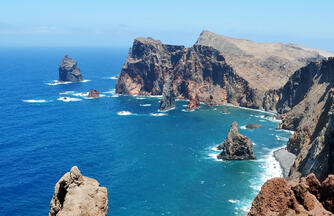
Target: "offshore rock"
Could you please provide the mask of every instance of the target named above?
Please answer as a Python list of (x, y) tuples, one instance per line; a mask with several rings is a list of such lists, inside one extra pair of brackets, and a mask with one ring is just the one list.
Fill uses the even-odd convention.
[(275, 215), (279, 216), (298, 215), (308, 215), (312, 216), (325, 215), (333, 215), (333, 206), (334, 180), (334, 176), (331, 175), (321, 184), (313, 173), (305, 177), (301, 178), (298, 182), (288, 181), (282, 178), (274, 178), (269, 180), (262, 186), (261, 190), (253, 202), (248, 216), (260, 216)]
[(50, 203), (50, 209), (49, 216), (81, 216), (85, 215), (104, 216), (107, 214), (108, 208), (108, 196), (106, 188), (100, 186), (99, 182), (94, 179), (88, 177), (82, 176), (79, 169), (75, 166), (71, 168), (70, 172), (68, 172), (59, 180), (55, 186), (54, 194)]
[(252, 123), (248, 123), (246, 126), (247, 129), (254, 129), (259, 128), (262, 126), (260, 124)]
[(166, 82), (164, 83), (163, 90), (162, 98), (160, 102), (160, 105), (159, 110), (162, 111), (167, 111), (171, 109), (175, 108), (175, 97), (173, 88), (172, 83), (170, 79), (169, 75), (167, 75)]
[(218, 150), (222, 150), (222, 151), (217, 157), (218, 159), (229, 160), (245, 160), (256, 159), (253, 150), (253, 145), (251, 139), (243, 135), (239, 134), (239, 130), (237, 122), (233, 122), (230, 128), (227, 136), (224, 142), (217, 147)]
[(92, 98), (96, 98), (100, 97), (99, 93), (100, 92), (94, 89), (91, 89), (89, 92), (88, 97)]
[(64, 82), (77, 82), (82, 81), (82, 75), (76, 61), (69, 57), (70, 56), (65, 55), (62, 60), (59, 67), (59, 81)]

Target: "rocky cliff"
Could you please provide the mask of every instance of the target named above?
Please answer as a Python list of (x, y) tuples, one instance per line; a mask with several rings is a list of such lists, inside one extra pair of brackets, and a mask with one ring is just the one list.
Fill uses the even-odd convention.
[(284, 216), (301, 215), (318, 216), (333, 215), (334, 209), (334, 175), (330, 175), (327, 179), (320, 183), (313, 173), (305, 177), (301, 178), (298, 182), (287, 181), (282, 178), (274, 178), (268, 181), (262, 186), (261, 190), (253, 202), (248, 216), (266, 216), (271, 215)]
[(83, 176), (78, 168), (75, 166), (71, 168), (70, 172), (68, 172), (56, 183), (55, 188), (54, 194), (50, 203), (50, 209), (49, 216), (79, 216), (83, 215), (106, 216), (108, 209), (108, 196), (106, 187), (101, 187), (99, 183), (94, 179), (87, 177)]
[(239, 134), (239, 128), (237, 122), (233, 122), (230, 128), (227, 136), (224, 142), (217, 147), (218, 150), (222, 150), (222, 151), (217, 157), (218, 159), (227, 160), (246, 160), (255, 159), (255, 156), (253, 150), (253, 145), (250, 138), (247, 137), (243, 135)]
[(64, 82), (75, 82), (82, 81), (82, 75), (76, 61), (66, 55), (67, 56), (64, 56), (59, 66), (59, 81)]
[(163, 86), (163, 89), (162, 98), (160, 102), (160, 105), (159, 110), (162, 111), (167, 111), (174, 108), (175, 106), (175, 96), (171, 79), (168, 74), (165, 80), (166, 80)]
[(324, 59), (330, 54), (323, 51), (308, 49), (297, 45), (287, 44), (289, 45), (280, 44), (258, 43), (246, 40), (229, 38), (217, 35), (207, 31), (203, 31), (195, 45), (188, 49), (183, 46), (167, 45), (150, 38), (139, 38), (135, 39), (126, 61), (123, 66), (122, 70), (116, 85), (116, 92), (122, 94), (161, 95), (167, 74), (173, 75), (172, 85), (176, 98), (195, 99), (210, 105), (230, 103), (239, 106), (261, 109), (274, 110), (279, 98), (279, 93), (273, 89), (282, 87), (294, 71), (314, 60)]

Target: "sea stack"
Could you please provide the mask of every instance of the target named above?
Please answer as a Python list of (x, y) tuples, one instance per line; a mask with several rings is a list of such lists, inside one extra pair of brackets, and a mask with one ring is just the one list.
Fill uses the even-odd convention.
[(222, 151), (217, 157), (218, 159), (229, 160), (245, 160), (256, 159), (256, 158), (253, 151), (253, 145), (251, 139), (243, 135), (239, 134), (239, 131), (237, 122), (233, 122), (230, 128), (227, 136), (224, 142), (217, 147), (218, 150), (222, 150)]
[(68, 172), (56, 183), (55, 188), (54, 194), (50, 203), (50, 209), (49, 216), (62, 216), (85, 215), (103, 216), (107, 215), (108, 209), (108, 196), (106, 188), (100, 186), (99, 182), (94, 179), (87, 177), (83, 176), (77, 166), (71, 168), (70, 172)]
[(163, 87), (163, 91), (162, 98), (160, 102), (159, 112), (160, 111), (167, 111), (174, 108), (175, 106), (175, 97), (173, 88), (171, 80), (169, 75), (166, 75), (168, 76), (164, 79), (166, 80)]
[(93, 98), (99, 98), (100, 97), (99, 93), (100, 92), (94, 89), (91, 89), (88, 95), (88, 97)]
[(62, 60), (59, 66), (59, 81), (62, 82), (78, 82), (83, 80), (82, 77), (82, 73), (81, 75), (80, 69), (77, 64), (77, 61), (74, 60), (67, 55), (65, 55)]

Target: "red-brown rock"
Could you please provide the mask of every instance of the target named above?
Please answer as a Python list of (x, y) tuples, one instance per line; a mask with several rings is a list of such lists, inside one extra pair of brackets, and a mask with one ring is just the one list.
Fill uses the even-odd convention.
[(277, 215), (281, 216), (288, 215), (310, 215), (314, 216), (323, 215), (332, 215), (333, 209), (334, 178), (332, 174), (321, 184), (313, 173), (305, 177), (301, 178), (299, 182), (286, 181), (284, 178), (274, 178), (267, 181), (262, 187), (259, 193), (252, 203), (252, 207), (247, 216), (262, 216)]
[(91, 89), (88, 95), (88, 97), (96, 98), (100, 97), (100, 96), (98, 91), (94, 89)]
[(194, 96), (196, 97), (191, 97), (191, 98), (188, 103), (187, 108), (188, 111), (191, 111), (200, 107), (200, 101), (198, 97), (198, 95)]

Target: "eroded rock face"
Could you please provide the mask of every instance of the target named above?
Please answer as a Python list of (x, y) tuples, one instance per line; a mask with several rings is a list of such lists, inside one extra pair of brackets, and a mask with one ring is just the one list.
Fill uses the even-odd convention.
[(169, 76), (169, 74), (167, 78), (166, 77), (166, 82), (164, 83), (163, 90), (162, 98), (160, 102), (160, 105), (159, 110), (162, 111), (167, 111), (175, 107), (175, 96), (171, 80)]
[(239, 130), (237, 122), (233, 122), (230, 128), (227, 136), (224, 142), (217, 147), (218, 150), (222, 150), (222, 151), (217, 157), (218, 159), (229, 160), (245, 160), (256, 159), (253, 150), (253, 145), (251, 139), (243, 135), (239, 134)]
[(88, 97), (95, 98), (101, 97), (100, 96), (99, 91), (95, 90), (96, 89), (91, 89), (89, 92)]
[(196, 94), (195, 96), (191, 96), (188, 102), (187, 107), (187, 111), (191, 111), (196, 109), (200, 107), (200, 101), (198, 95)]
[(76, 61), (66, 55), (67, 56), (64, 56), (60, 64), (59, 69), (59, 81), (66, 82), (75, 82), (82, 81), (82, 75)]
[(100, 186), (99, 182), (94, 179), (88, 177), (82, 176), (79, 169), (75, 166), (71, 168), (70, 172), (68, 172), (59, 180), (55, 186), (55, 190), (54, 194), (50, 203), (50, 209), (49, 216), (81, 216), (85, 215), (104, 216), (108, 213), (108, 196), (106, 188)]
[(267, 181), (262, 187), (259, 193), (252, 203), (252, 207), (248, 215), (251, 216), (257, 216), (278, 215), (282, 216), (289, 215), (310, 215), (314, 216), (323, 215), (333, 215), (333, 197), (332, 195), (334, 191), (333, 183), (333, 175), (331, 175), (321, 184), (313, 173), (305, 177), (301, 178), (299, 182), (287, 181), (282, 178), (274, 178)]

